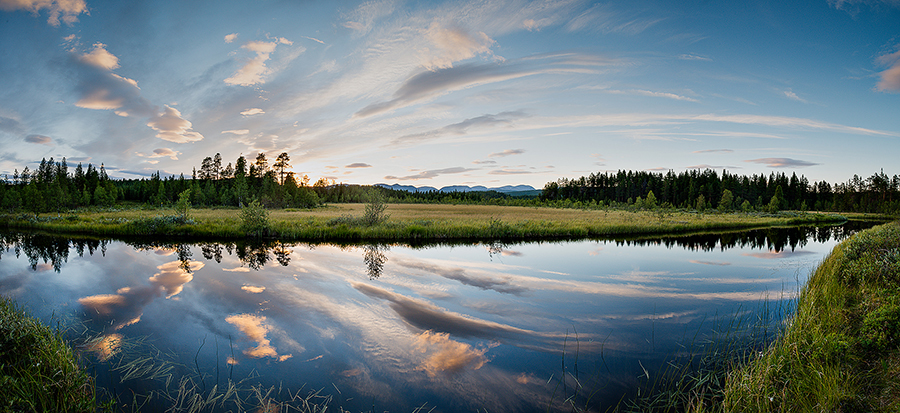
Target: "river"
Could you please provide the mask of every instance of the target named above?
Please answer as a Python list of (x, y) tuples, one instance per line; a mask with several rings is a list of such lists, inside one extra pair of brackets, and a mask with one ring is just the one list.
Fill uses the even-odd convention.
[[(232, 383), (248, 409), (268, 402), (320, 403), (332, 410), (410, 412), (418, 408), (440, 412), (474, 411), (523, 412), (557, 410), (573, 406), (599, 412), (629, 398), (678, 359), (682, 360), (725, 336), (740, 337), (750, 324), (757, 340), (774, 332), (810, 273), (837, 243), (861, 227), (851, 224), (836, 227), (776, 229), (663, 238), (520, 243), (477, 243), (427, 246), (282, 243), (180, 243), (159, 241), (82, 239), (18, 233), (0, 233), (0, 294), (11, 297), (41, 319), (63, 327), (85, 352), (86, 360), (105, 394), (155, 410), (186, 402), (183, 396), (220, 394)], [(219, 409), (237, 409), (233, 401)]]

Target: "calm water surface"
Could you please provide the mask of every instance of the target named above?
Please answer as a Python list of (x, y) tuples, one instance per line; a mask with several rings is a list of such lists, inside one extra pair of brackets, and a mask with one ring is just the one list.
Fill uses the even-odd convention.
[(438, 411), (545, 411), (560, 408), (566, 397), (599, 411), (630, 395), (668, 360), (737, 317), (767, 319), (770, 309), (794, 297), (810, 272), (835, 244), (858, 228), (844, 227), (759, 231), (660, 239), (429, 246), (379, 245), (348, 246), (272, 243), (260, 245), (219, 243), (185, 244), (82, 240), (13, 233), (0, 236), (0, 294), (10, 296), (40, 318), (72, 326), (72, 334), (96, 338), (88, 350), (100, 385), (121, 397), (162, 388), (163, 379), (122, 379), (125, 372), (109, 369), (146, 355), (168, 362), (176, 384), (180, 377), (192, 379), (201, 391), (235, 380), (248, 385), (277, 386), (304, 394), (314, 391), (331, 398), (330, 410), (410, 412), (423, 404)]

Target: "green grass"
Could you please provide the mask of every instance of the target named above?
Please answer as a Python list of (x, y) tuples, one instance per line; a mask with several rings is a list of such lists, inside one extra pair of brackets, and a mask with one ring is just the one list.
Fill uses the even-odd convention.
[[(366, 204), (336, 204), (309, 210), (286, 209), (269, 211), (265, 230), (255, 229), (252, 233), (285, 240), (310, 241), (406, 241), (410, 242), (478, 239), (516, 240), (533, 239), (572, 239), (644, 234), (669, 234), (728, 229), (741, 229), (808, 224), (843, 222), (844, 216), (813, 213), (785, 212), (777, 214), (696, 212), (673, 210), (641, 211), (636, 212), (612, 209), (592, 210), (476, 205), (417, 204), (387, 204), (383, 220), (366, 220)], [(140, 236), (153, 235), (190, 237), (243, 238), (250, 236), (239, 209), (192, 209), (189, 217), (178, 216), (173, 210), (126, 209), (82, 210), (62, 214), (22, 215), (0, 215), (0, 227), (111, 236)]]
[(900, 284), (900, 223), (894, 222), (861, 232), (836, 247), (817, 269), (802, 292), (796, 312), (780, 338), (766, 351), (744, 366), (729, 373), (721, 407), (710, 407), (711, 411), (769, 412), (776, 411), (806, 412), (841, 411), (896, 412), (900, 409)]
[(0, 412), (31, 412), (35, 411), (56, 412), (93, 412), (103, 407), (96, 400), (93, 379), (80, 365), (78, 357), (65, 340), (61, 331), (48, 327), (18, 307), (9, 299), (0, 297)]

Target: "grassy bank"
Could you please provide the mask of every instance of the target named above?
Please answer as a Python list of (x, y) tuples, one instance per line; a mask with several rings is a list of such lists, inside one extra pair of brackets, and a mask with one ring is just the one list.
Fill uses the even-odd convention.
[(723, 396), (722, 410), (745, 412), (799, 411), (809, 412), (840, 411), (900, 412), (900, 283), (900, 223), (894, 222), (859, 233), (836, 247), (817, 269), (802, 292), (796, 312), (782, 336), (766, 351), (744, 366), (729, 373)]
[(114, 236), (155, 235), (197, 237), (243, 238), (252, 233), (288, 240), (308, 241), (367, 240), (400, 241), (435, 241), (461, 239), (519, 239), (607, 237), (620, 235), (680, 233), (709, 230), (754, 228), (844, 221), (844, 217), (836, 215), (788, 212), (775, 214), (728, 213), (700, 213), (689, 211), (661, 210), (653, 211), (587, 210), (504, 206), (429, 204), (389, 204), (377, 224), (364, 219), (366, 204), (336, 204), (309, 210), (269, 210), (264, 225), (251, 231), (246, 226), (240, 209), (192, 209), (187, 220), (178, 219), (173, 210), (119, 209), (75, 211), (63, 214), (17, 215), (0, 216), (0, 225), (9, 228)]
[(0, 297), (0, 412), (30, 412), (37, 411), (96, 412), (100, 407), (95, 398), (95, 390), (92, 377), (80, 367), (76, 355), (66, 342), (61, 332), (42, 324), (4, 297)]

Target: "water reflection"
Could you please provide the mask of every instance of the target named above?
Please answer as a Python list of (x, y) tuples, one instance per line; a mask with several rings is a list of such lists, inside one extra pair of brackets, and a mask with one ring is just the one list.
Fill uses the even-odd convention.
[(370, 244), (363, 247), (364, 253), (363, 258), (369, 278), (373, 280), (379, 278), (383, 272), (384, 266), (388, 259), (385, 253), (390, 250), (389, 246), (381, 244)]
[[(331, 409), (410, 411), (425, 403), (449, 411), (542, 411), (562, 409), (567, 399), (584, 401), (596, 390), (595, 403), (586, 410), (601, 410), (635, 389), (644, 368), (651, 372), (673, 354), (683, 354), (697, 336), (701, 342), (722, 325), (709, 322), (719, 316), (763, 318), (757, 306), (766, 296), (781, 298), (780, 291), (789, 297), (803, 281), (796, 275), (810, 268), (850, 231), (833, 229), (763, 230), (740, 236), (734, 233), (671, 238), (515, 244), (459, 244), (417, 248), (401, 245), (315, 245), (277, 242), (208, 242), (198, 243), (76, 240), (16, 234), (0, 234), (0, 291), (49, 314), (71, 312), (96, 332), (96, 338), (87, 347), (99, 361), (116, 361), (134, 337), (151, 337), (155, 346), (178, 357), (176, 362), (205, 385), (225, 367), (239, 379), (250, 376), (269, 386), (281, 383), (290, 388), (326, 389), (336, 402)], [(116, 384), (122, 392), (153, 387), (150, 382)], [(554, 389), (566, 389), (564, 398), (554, 396)]]

